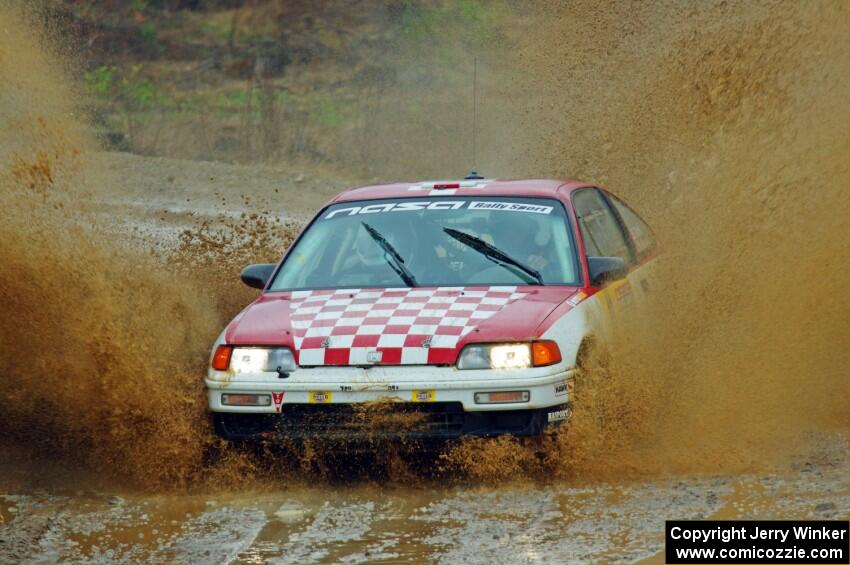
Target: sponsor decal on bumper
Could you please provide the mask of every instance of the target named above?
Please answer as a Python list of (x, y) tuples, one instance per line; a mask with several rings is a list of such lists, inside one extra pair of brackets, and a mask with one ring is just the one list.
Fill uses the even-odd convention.
[(411, 402), (434, 402), (436, 399), (436, 390), (413, 390), (411, 396)]
[(281, 412), (281, 408), (285, 392), (281, 391), (282, 392), (272, 392), (272, 397), (276, 412), (279, 413)]
[(311, 391), (309, 394), (309, 403), (314, 404), (323, 404), (332, 402), (332, 391)]
[(569, 407), (564, 409), (553, 411), (547, 413), (547, 420), (549, 423), (568, 420), (570, 413)]
[(564, 396), (572, 392), (574, 385), (574, 379), (567, 379), (554, 385), (554, 396), (559, 397)]

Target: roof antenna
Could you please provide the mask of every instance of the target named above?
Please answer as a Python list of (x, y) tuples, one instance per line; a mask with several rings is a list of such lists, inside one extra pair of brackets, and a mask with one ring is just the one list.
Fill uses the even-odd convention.
[(473, 76), (473, 107), (472, 140), (472, 155), (473, 169), (464, 178), (464, 180), (479, 180), (485, 178), (477, 172), (477, 57), (474, 57)]

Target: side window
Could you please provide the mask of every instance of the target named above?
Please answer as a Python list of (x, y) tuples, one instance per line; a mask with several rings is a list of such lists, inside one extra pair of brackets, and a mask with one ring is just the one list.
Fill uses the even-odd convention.
[(626, 227), (634, 243), (635, 251), (640, 259), (646, 256), (655, 248), (655, 241), (653, 233), (646, 223), (632, 210), (624, 203), (617, 198), (610, 194), (607, 195)]
[(600, 192), (596, 189), (583, 189), (576, 192), (573, 197), (573, 203), (578, 219), (579, 226), (588, 256), (596, 256), (619, 257), (629, 263), (633, 262), (633, 256), (619, 222)]

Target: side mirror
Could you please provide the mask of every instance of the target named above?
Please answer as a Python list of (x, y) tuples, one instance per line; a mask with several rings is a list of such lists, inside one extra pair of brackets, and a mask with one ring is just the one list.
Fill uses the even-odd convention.
[(625, 278), (628, 270), (628, 266), (622, 258), (616, 257), (596, 257), (588, 256), (587, 258), (591, 281), (591, 285), (599, 287), (612, 281)]
[(246, 267), (242, 270), (240, 276), (243, 283), (253, 288), (264, 289), (276, 267), (276, 264), (254, 264)]

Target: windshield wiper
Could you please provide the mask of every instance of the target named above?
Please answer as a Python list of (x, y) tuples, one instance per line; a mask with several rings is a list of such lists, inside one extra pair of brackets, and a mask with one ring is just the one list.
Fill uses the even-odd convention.
[(511, 257), (499, 249), (479, 238), (452, 228), (444, 227), (443, 230), (446, 234), (486, 256), (487, 258), (503, 267), (512, 266), (520, 270), (534, 279), (532, 284), (543, 285), (543, 280), (540, 272)]
[(399, 276), (409, 288), (418, 286), (414, 275), (406, 268), (404, 260), (391, 244), (376, 230), (371, 226), (365, 222), (360, 222), (372, 238), (384, 252), (384, 258), (390, 266)]

